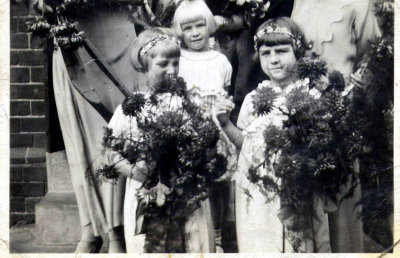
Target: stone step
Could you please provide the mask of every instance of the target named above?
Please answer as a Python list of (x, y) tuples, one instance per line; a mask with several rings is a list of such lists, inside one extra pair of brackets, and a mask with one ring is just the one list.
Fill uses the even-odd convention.
[(48, 191), (50, 192), (69, 191), (73, 191), (71, 177), (67, 157), (65, 151), (57, 151), (59, 152), (46, 153), (46, 161), (48, 185)]
[(36, 230), (36, 234), (38, 238), (38, 243), (45, 245), (68, 245), (75, 244), (79, 241), (81, 234), (81, 228), (78, 208), (75, 195), (73, 191), (66, 191), (62, 192), (48, 192), (44, 198), (35, 206)]
[[(26, 225), (15, 226), (10, 228), (10, 245), (9, 249), (10, 253), (65, 253), (74, 253), (77, 245), (75, 244), (67, 245), (69, 244), (47, 245), (43, 245), (38, 238), (36, 232), (37, 230), (35, 224), (30, 224)], [(107, 253), (108, 249), (108, 242), (104, 240), (103, 248), (99, 251), (102, 253)], [(12, 257), (20, 257), (15, 255)], [(49, 257), (53, 257), (53, 255)]]

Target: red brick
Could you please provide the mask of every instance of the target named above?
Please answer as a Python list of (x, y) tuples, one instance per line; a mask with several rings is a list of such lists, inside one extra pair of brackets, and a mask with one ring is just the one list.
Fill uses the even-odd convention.
[(39, 203), (42, 198), (40, 197), (32, 197), (30, 198), (26, 198), (25, 201), (25, 211), (28, 212), (35, 212), (35, 207), (37, 203)]
[(46, 45), (45, 42), (46, 44), (46, 39), (35, 36), (34, 37), (31, 33), (30, 36), (30, 48), (33, 49), (44, 49)]
[(33, 148), (28, 148), (26, 157), (27, 163), (42, 163), (46, 161), (46, 150), (45, 148), (41, 148), (31, 147)]
[(18, 65), (28, 66), (32, 66), (43, 65), (45, 60), (45, 55), (43, 51), (38, 51), (29, 50), (25, 51), (18, 51)]
[(46, 166), (30, 166), (28, 167), (23, 167), (22, 172), (22, 178), (24, 182), (47, 182)]
[(28, 101), (11, 101), (10, 104), (10, 115), (13, 116), (26, 116), (31, 114), (31, 103)]
[(21, 224), (30, 224), (35, 222), (35, 216), (32, 212), (32, 214), (22, 213), (24, 214), (18, 213), (11, 213), (10, 216), (10, 226)]
[(18, 65), (18, 52), (17, 50), (14, 50), (10, 51), (10, 65)]
[(18, 88), (17, 88), (13, 86), (11, 86), (10, 89), (10, 99), (18, 99)]
[(45, 103), (44, 101), (32, 101), (31, 104), (31, 114), (34, 115), (44, 115), (46, 114)]
[(47, 130), (48, 124), (46, 118), (31, 118), (25, 117), (27, 118), (21, 118), (20, 131), (23, 132), (44, 132)]
[(11, 135), (10, 133), (10, 146), (11, 148), (26, 147), (32, 147), (33, 145), (33, 138), (32, 134), (16, 134), (12, 133)]
[(22, 164), (26, 163), (26, 159), (25, 159), (27, 151), (27, 148), (10, 148), (10, 163), (13, 164)]
[(29, 68), (21, 68), (11, 67), (10, 72), (10, 82), (13, 83), (29, 82), (30, 79)]
[(43, 99), (46, 97), (46, 93), (45, 86), (43, 85), (38, 85), (34, 84), (36, 85), (13, 85), (10, 87), (14, 87), (18, 88), (18, 98), (21, 99)]
[(28, 36), (28, 34), (24, 33), (17, 33), (19, 34), (12, 33), (11, 35), (10, 44), (12, 49), (25, 49), (29, 47)]
[(15, 33), (18, 32), (18, 19), (14, 18), (10, 18), (10, 31), (11, 33)]
[(10, 200), (10, 212), (25, 212), (25, 198), (15, 197), (11, 197)]
[(10, 182), (21, 182), (22, 180), (22, 167), (16, 166), (10, 166)]
[(43, 82), (45, 81), (45, 77), (44, 68), (40, 67), (32, 67), (31, 70), (31, 81), (34, 82)]
[(10, 8), (10, 16), (24, 16), (28, 15), (29, 11), (29, 1), (27, 0), (14, 0), (16, 1), (11, 1)]
[(20, 17), (22, 18), (18, 18), (17, 24), (18, 30), (18, 32), (28, 32), (28, 27), (27, 22), (30, 22), (35, 20), (35, 18), (31, 17), (33, 18)]
[(29, 182), (31, 183), (11, 183), (10, 194), (11, 196), (16, 197), (37, 197), (44, 196), (45, 192), (44, 183), (33, 183)]
[(33, 135), (33, 147), (46, 147), (47, 145), (47, 134), (45, 133), (36, 133), (34, 134)]
[(18, 118), (10, 118), (10, 133), (16, 133), (20, 132), (20, 119)]

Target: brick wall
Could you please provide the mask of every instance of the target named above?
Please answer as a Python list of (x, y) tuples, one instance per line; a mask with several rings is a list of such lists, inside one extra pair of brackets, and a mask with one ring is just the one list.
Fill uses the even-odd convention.
[(10, 57), (10, 134), (10, 199), (10, 226), (19, 223), (34, 223), (34, 209), (35, 205), (47, 191), (45, 158), (48, 127), (47, 104), (47, 58), (44, 51), (46, 47), (43, 40), (32, 37), (31, 33), (27, 32), (26, 22), (35, 18), (37, 14), (33, 9), (29, 0), (11, 0), (10, 7), (11, 50)]

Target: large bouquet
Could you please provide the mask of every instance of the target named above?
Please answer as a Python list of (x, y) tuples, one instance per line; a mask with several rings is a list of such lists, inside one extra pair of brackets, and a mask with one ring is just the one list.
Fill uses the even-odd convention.
[(360, 159), (361, 167), (361, 183), (363, 187), (363, 195), (362, 202), (363, 208), (362, 215), (364, 230), (367, 234), (384, 247), (390, 249), (393, 244), (393, 224), (392, 220), (393, 210), (393, 138), (394, 104), (394, 0), (380, 0), (376, 1), (375, 12), (381, 24), (382, 37), (376, 39), (372, 41), (370, 50), (365, 61), (365, 69), (363, 77), (364, 86), (355, 92), (355, 103), (365, 118), (366, 122), (363, 127), (362, 134), (366, 142), (363, 155)]
[[(219, 139), (219, 131), (212, 120), (204, 116), (199, 108), (189, 100), (186, 89), (186, 85), (182, 78), (168, 77), (166, 80), (156, 86), (152, 95), (148, 97), (141, 93), (134, 93), (123, 102), (122, 107), (124, 114), (133, 118), (136, 122), (136, 134), (115, 136), (111, 129), (107, 129), (103, 143), (106, 148), (118, 153), (133, 165), (146, 164), (145, 179), (142, 186), (138, 191), (139, 204), (138, 213), (144, 220), (141, 233), (146, 233), (145, 252), (185, 252), (185, 242), (184, 225), (188, 217), (207, 197), (207, 185), (212, 181), (220, 177), (226, 170), (227, 159), (217, 152), (217, 143)], [(99, 174), (109, 178), (117, 178), (116, 168), (118, 161), (114, 164), (108, 165), (99, 170)]]
[[(251, 182), (258, 185), (264, 193), (280, 197), (282, 205), (281, 213), (284, 225), (289, 229), (289, 238), (295, 250), (299, 251), (301, 240), (312, 239), (313, 229), (313, 221), (316, 216), (315, 198), (335, 198), (340, 186), (351, 176), (354, 187), (358, 177), (353, 168), (353, 162), (362, 152), (363, 140), (360, 131), (361, 118), (353, 108), (351, 100), (346, 94), (344, 77), (336, 70), (328, 75), (325, 63), (319, 60), (303, 59), (297, 63), (297, 75), (303, 81), (288, 87), (284, 92), (286, 100), (285, 104), (278, 107), (274, 107), (274, 99), (278, 96), (268, 87), (259, 89), (254, 97), (254, 105), (258, 114), (263, 115), (270, 113), (272, 109), (278, 108), (285, 117), (282, 128), (271, 124), (266, 127), (264, 132), (265, 146), (265, 161), (257, 166), (250, 168), (248, 177)], [(273, 168), (273, 177), (262, 171), (261, 166)]]

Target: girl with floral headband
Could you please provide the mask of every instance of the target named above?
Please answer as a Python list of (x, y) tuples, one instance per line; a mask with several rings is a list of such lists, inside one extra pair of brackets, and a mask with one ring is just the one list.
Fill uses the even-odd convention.
[[(163, 84), (167, 78), (176, 78), (179, 70), (179, 63), (180, 51), (179, 42), (168, 29), (156, 27), (144, 31), (136, 38), (131, 51), (131, 62), (135, 70), (144, 73), (147, 88), (144, 94), (145, 98), (149, 98), (150, 94), (155, 92), (157, 86)], [(122, 158), (121, 154), (109, 148), (106, 148), (106, 163), (110, 166), (115, 167), (116, 171), (127, 178), (126, 190), (124, 208), (125, 233), (127, 252), (130, 253), (145, 252), (162, 244), (154, 243), (149, 240), (146, 235), (150, 226), (144, 223), (145, 217), (140, 211), (143, 207), (139, 200), (142, 199), (139, 189), (143, 189), (143, 182), (147, 182), (146, 174), (154, 164), (143, 161), (136, 162), (134, 166), (129, 160)], [(184, 245), (187, 252), (212, 252), (214, 249), (212, 235), (212, 224), (208, 199), (201, 203), (200, 207), (190, 214), (185, 223), (184, 228)], [(122, 104), (116, 110), (108, 126), (112, 131), (112, 137), (119, 137), (123, 139), (129, 139), (139, 137), (140, 134), (137, 120), (135, 116), (129, 115)], [(175, 97), (168, 93), (160, 94), (166, 97), (160, 103), (167, 103), (173, 108), (181, 109)], [(162, 183), (160, 178), (160, 192), (157, 192), (157, 198), (163, 196), (168, 193), (168, 187)], [(146, 101), (143, 110), (151, 109), (151, 103)], [(152, 232), (152, 238), (157, 237), (157, 233)], [(178, 239), (182, 239), (180, 235)]]
[[(309, 91), (308, 80), (299, 80), (294, 71), (297, 60), (304, 56), (305, 48), (304, 38), (298, 27), (287, 17), (268, 20), (258, 28), (254, 37), (256, 51), (263, 71), (270, 79), (260, 83), (257, 89), (246, 95), (240, 111), (236, 128), (229, 120), (229, 114), (232, 109), (233, 105), (229, 100), (221, 101), (217, 109), (217, 117), (223, 130), (240, 151), (238, 162), (238, 170), (234, 177), (236, 185), (236, 221), (239, 252), (292, 252), (293, 249), (287, 238), (287, 233), (284, 227), (285, 218), (280, 216), (283, 207), (280, 202), (279, 198), (272, 198), (249, 180), (249, 169), (265, 161), (265, 143), (263, 134), (266, 127), (272, 125), (282, 127), (285, 116), (281, 109), (286, 103), (286, 94), (290, 89), (297, 88)], [(328, 229), (320, 198), (315, 198), (315, 203), (317, 218), (313, 222), (313, 239), (302, 239), (300, 249), (304, 252), (330, 252)], [(267, 114), (261, 115), (256, 112), (257, 98), (257, 92), (266, 89), (272, 91), (276, 95), (272, 110)], [(274, 177), (273, 167), (265, 166), (258, 167), (259, 173)]]

